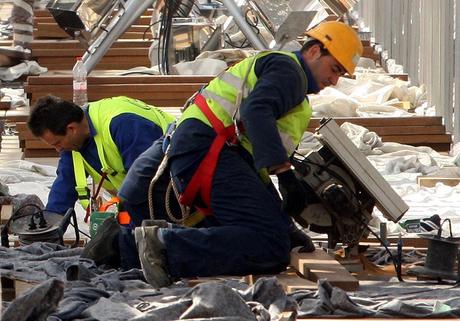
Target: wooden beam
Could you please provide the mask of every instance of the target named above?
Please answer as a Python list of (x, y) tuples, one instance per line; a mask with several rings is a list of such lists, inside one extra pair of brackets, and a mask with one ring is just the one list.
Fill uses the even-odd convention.
[(335, 259), (321, 249), (317, 249), (311, 253), (298, 253), (299, 248), (294, 248), (291, 252), (291, 266), (293, 267), (309, 280), (316, 282), (320, 279), (325, 279), (334, 286), (336, 286), (346, 291), (353, 291), (358, 289), (359, 283), (357, 279), (353, 276)]
[(418, 176), (417, 179), (417, 184), (422, 187), (427, 187), (432, 188), (430, 187), (435, 187), (437, 183), (441, 183), (445, 185), (454, 187), (458, 185), (460, 182), (460, 178), (456, 177), (444, 177), (424, 176)]
[(298, 276), (294, 269), (288, 269), (288, 270), (276, 275), (276, 277), (279, 282), (283, 287), (283, 288), (288, 294), (298, 290), (317, 290), (317, 283), (302, 277)]
[(10, 302), (21, 295), (28, 290), (33, 287), (37, 285), (37, 283), (30, 282), (5, 276), (0, 277), (1, 287), (0, 295), (2, 301)]
[(13, 205), (11, 204), (2, 204), (4, 205), (0, 205), (0, 225), (5, 225), (11, 217), (13, 213)]

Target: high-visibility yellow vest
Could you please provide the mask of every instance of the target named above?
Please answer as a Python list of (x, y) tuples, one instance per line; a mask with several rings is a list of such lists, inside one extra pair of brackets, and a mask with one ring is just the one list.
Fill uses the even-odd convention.
[[(277, 51), (269, 51), (260, 53), (252, 57), (247, 58), (229, 69), (215, 78), (202, 90), (201, 94), (205, 97), (208, 104), (213, 113), (223, 122), (226, 127), (231, 125), (235, 120), (239, 122), (239, 108), (242, 100), (244, 100), (254, 88), (257, 82), (257, 77), (254, 70), (256, 60), (271, 53), (285, 54), (295, 61), (299, 67), (299, 72), (305, 80), (305, 84), (307, 84), (306, 76), (296, 55), (293, 53)], [(311, 117), (312, 110), (306, 98), (300, 104), (296, 106), (277, 120), (277, 128), (282, 142), (288, 156), (292, 155), (295, 149), (298, 145), (307, 127)], [(191, 104), (184, 112), (178, 123), (178, 127), (184, 120), (192, 118), (198, 119), (210, 126), (212, 126), (197, 105)], [(243, 132), (239, 137), (240, 142), (244, 148), (252, 154), (252, 144)], [(266, 169), (262, 169), (261, 176), (265, 182), (268, 178), (268, 173)]]
[[(125, 177), (126, 173), (121, 155), (110, 133), (110, 123), (113, 118), (123, 113), (131, 113), (142, 117), (151, 121), (160, 127), (165, 132), (169, 124), (175, 120), (173, 116), (139, 100), (123, 96), (119, 96), (100, 100), (89, 104), (89, 117), (96, 131), (96, 135), (94, 137), (100, 162), (102, 166), (101, 172), (106, 173), (107, 177), (103, 182), (103, 187), (112, 194), (116, 193)], [(72, 151), (72, 155), (76, 188), (80, 202), (85, 209), (89, 204), (89, 190), (87, 184), (87, 173), (91, 176), (97, 185), (101, 180), (101, 176), (98, 171), (91, 167), (78, 151)]]

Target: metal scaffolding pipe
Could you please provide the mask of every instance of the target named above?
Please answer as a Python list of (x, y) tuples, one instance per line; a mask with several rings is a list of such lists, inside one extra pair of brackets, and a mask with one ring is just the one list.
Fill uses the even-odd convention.
[(236, 23), (242, 32), (253, 46), (256, 50), (264, 50), (268, 49), (268, 45), (261, 39), (257, 35), (249, 25), (248, 25), (239, 8), (233, 0), (222, 0), (223, 4), (228, 10), (230, 14), (234, 18)]
[(111, 20), (105, 31), (104, 30), (87, 50), (82, 59), (88, 74), (94, 69), (96, 65), (102, 58), (114, 42), (135, 22), (137, 18), (141, 16), (155, 1), (133, 0), (129, 0), (123, 4), (124, 8), (123, 12)]

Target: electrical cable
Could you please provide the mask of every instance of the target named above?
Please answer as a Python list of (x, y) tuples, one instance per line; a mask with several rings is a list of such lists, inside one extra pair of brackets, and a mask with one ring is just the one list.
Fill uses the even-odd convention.
[(376, 238), (381, 244), (389, 255), (393, 263), (398, 281), (403, 282), (405, 282), (402, 277), (401, 269), (397, 266), (397, 264), (401, 264), (401, 262), (397, 262), (395, 258), (391, 252), (386, 244), (382, 240), (367, 224), (363, 222), (359, 222), (359, 221), (358, 218), (355, 218), (358, 222), (372, 234), (376, 237)]
[[(12, 221), (17, 220), (17, 219), (29, 216), (34, 216), (41, 212), (43, 212), (43, 209), (39, 206), (33, 203), (29, 203), (31, 204), (26, 204), (21, 206), (17, 209), (14, 212), (2, 228), (1, 233), (0, 231), (1, 239), (1, 245), (5, 247), (9, 247), (8, 234), (9, 227)], [(29, 213), (17, 214), (26, 207), (34, 207), (39, 210), (33, 213)]]
[[(305, 158), (301, 160), (297, 158), (294, 158), (294, 162), (295, 161), (302, 163), (307, 163), (313, 165), (314, 165), (325, 171), (331, 175), (339, 181), (345, 185), (351, 190), (352, 190), (353, 192), (354, 188), (353, 186), (348, 186), (346, 181), (343, 181), (341, 176), (333, 170), (327, 166), (322, 164), (316, 163), (306, 158)], [(296, 151), (293, 154), (301, 156), (303, 157), (304, 156)]]
[[(156, 21), (156, 22), (149, 24), (145, 29), (143, 33), (142, 40), (146, 40), (145, 38), (146, 34), (150, 28), (159, 23), (160, 23), (160, 21)], [(152, 40), (156, 40), (160, 38), (156, 38), (152, 37)]]
[[(29, 216), (33, 217), (38, 215), (39, 219), (39, 227), (43, 228), (46, 227), (46, 222), (44, 213), (46, 209), (43, 209), (39, 206), (33, 203), (23, 205), (14, 211), (14, 212), (2, 228), (0, 233), (1, 237), (1, 245), (5, 247), (9, 247), (8, 234), (10, 224), (14, 221), (21, 218)], [(34, 207), (38, 210), (32, 213), (27, 213), (19, 214), (23, 209), (28, 207)], [(77, 227), (78, 232), (83, 234), (91, 239), (91, 237), (87, 234)], [(56, 231), (53, 231), (49, 236), (55, 236)], [(69, 220), (69, 224), (75, 228), (75, 225)]]
[[(77, 228), (79, 232), (80, 233), (84, 235), (90, 239), (92, 239), (92, 237), (86, 233), (81, 230), (82, 229)], [(69, 222), (70, 225), (75, 228), (74, 224), (71, 222)]]
[(229, 40), (225, 40), (225, 44), (226, 43), (231, 46), (231, 47), (240, 49), (247, 48), (250, 46), (248, 42), (247, 43), (247, 38), (245, 38), (241, 45), (236, 45), (231, 39), (228, 33), (224, 33), (224, 34), (228, 39)]

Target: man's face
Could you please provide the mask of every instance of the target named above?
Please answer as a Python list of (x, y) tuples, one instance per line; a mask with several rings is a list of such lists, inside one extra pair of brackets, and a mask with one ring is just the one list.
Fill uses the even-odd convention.
[(337, 60), (330, 55), (321, 55), (320, 45), (315, 45), (310, 48), (304, 53), (304, 58), (320, 90), (332, 85), (336, 85), (340, 76), (343, 76), (346, 72), (345, 70)]
[(43, 141), (54, 147), (58, 152), (65, 151), (79, 150), (83, 145), (86, 139), (86, 135), (82, 131), (79, 124), (75, 122), (71, 122), (67, 127), (65, 135), (55, 135), (50, 130), (45, 130), (44, 134), (39, 138)]

